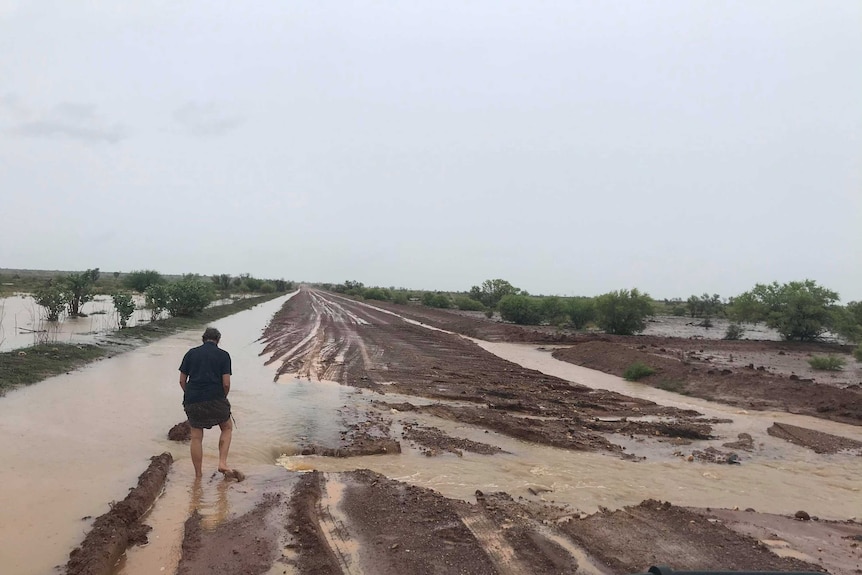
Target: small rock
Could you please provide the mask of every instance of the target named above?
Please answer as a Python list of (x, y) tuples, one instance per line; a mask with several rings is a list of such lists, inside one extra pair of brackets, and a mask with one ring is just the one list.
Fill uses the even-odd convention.
[(811, 518), (809, 514), (803, 510), (800, 510), (795, 513), (795, 518), (799, 520), (805, 521), (809, 521)]
[(755, 512), (757, 511), (753, 508), (749, 507), (744, 510), (747, 512)]

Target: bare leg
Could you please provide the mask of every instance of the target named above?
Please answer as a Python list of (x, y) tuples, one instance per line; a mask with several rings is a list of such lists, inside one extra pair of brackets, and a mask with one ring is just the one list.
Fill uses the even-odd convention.
[(190, 445), (191, 457), (195, 472), (195, 476), (199, 479), (202, 475), (202, 454), (203, 456), (202, 442), (204, 429), (192, 427), (191, 430), (191, 440)]
[(219, 441), (219, 461), (218, 470), (227, 475), (227, 472), (232, 471), (227, 464), (227, 458), (231, 442), (233, 425), (231, 420), (229, 417), (227, 420), (219, 424), (220, 429), (221, 431)]

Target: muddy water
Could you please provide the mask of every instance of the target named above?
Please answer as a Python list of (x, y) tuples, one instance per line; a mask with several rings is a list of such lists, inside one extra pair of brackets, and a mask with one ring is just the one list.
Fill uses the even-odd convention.
[[(274, 383), (274, 366), (264, 366), (257, 337), (284, 297), (216, 323), (235, 362), (231, 397), (237, 422), (230, 463), (246, 472), (250, 479), (238, 485), (210, 476), (216, 465), (216, 431), (205, 434), (204, 479), (195, 483), (186, 447), (165, 440), (166, 429), (184, 418), (176, 368), (184, 351), (199, 342), (198, 332), (179, 335), (13, 393), (0, 400), (0, 484), (0, 555), (5, 572), (41, 574), (64, 562), (91, 523), (81, 518), (106, 512), (109, 501), (122, 499), (152, 454), (170, 450), (176, 459), (167, 487), (147, 521), (154, 528), (148, 546), (131, 550), (119, 572), (129, 575), (174, 571), (179, 557), (183, 522), (191, 511), (198, 508), (209, 528), (249, 508), (258, 494), (285, 480), (284, 467), (294, 470), (318, 469), (334, 472), (365, 467), (414, 484), (433, 488), (447, 496), (473, 500), (475, 490), (509, 492), (514, 496), (534, 497), (528, 490), (551, 489), (543, 497), (587, 513), (602, 506), (617, 507), (654, 497), (686, 505), (738, 507), (789, 514), (801, 509), (822, 517), (844, 518), (859, 512), (852, 504), (859, 501), (862, 457), (817, 455), (765, 435), (764, 430), (776, 419), (861, 439), (859, 428), (787, 414), (740, 414), (730, 408), (626, 383), (620, 379), (566, 364), (528, 346), (482, 344), (506, 358), (578, 382), (733, 418), (735, 423), (718, 430), (731, 440), (739, 430), (751, 432), (759, 446), (756, 456), (735, 467), (689, 463), (671, 454), (673, 447), (655, 442), (632, 442), (626, 448), (649, 458), (637, 464), (600, 454), (581, 454), (523, 443), (495, 433), (425, 416), (387, 412), (396, 423), (392, 431), (400, 435), (399, 420), (437, 426), (453, 435), (500, 446), (510, 454), (492, 456), (448, 455), (430, 459), (405, 444), (403, 455), (343, 459), (294, 456), (302, 443), (335, 444), (343, 425), (379, 396), (331, 383), (283, 378)], [(403, 399), (388, 393), (385, 399), (397, 402)]]
[[(100, 295), (83, 305), (81, 310), (86, 317), (67, 318), (64, 313), (59, 322), (48, 322), (43, 319), (44, 312), (31, 296), (23, 294), (0, 299), (0, 352), (31, 346), (37, 343), (89, 343), (107, 331), (117, 329), (118, 323), (118, 316), (110, 296)], [(130, 327), (150, 320), (150, 311), (143, 309), (144, 297), (137, 295), (133, 297), (137, 308), (127, 323)]]

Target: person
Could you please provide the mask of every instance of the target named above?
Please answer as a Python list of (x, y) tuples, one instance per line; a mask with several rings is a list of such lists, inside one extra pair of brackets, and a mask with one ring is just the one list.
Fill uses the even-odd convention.
[(228, 467), (227, 461), (232, 435), (231, 406), (227, 398), (231, 385), (231, 358), (228, 352), (219, 348), (221, 333), (213, 327), (207, 327), (203, 334), (201, 345), (187, 351), (183, 358), (180, 366), (179, 382), (184, 394), (183, 404), (191, 429), (191, 441), (190, 450), (196, 478), (202, 477), (203, 439), (204, 429), (209, 429), (216, 425), (220, 427), (218, 471), (224, 474), (225, 478), (234, 478), (241, 481), (244, 477), (241, 472)]

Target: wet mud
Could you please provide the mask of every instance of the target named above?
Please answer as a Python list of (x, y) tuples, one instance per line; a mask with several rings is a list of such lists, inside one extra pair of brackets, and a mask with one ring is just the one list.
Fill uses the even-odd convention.
[(172, 441), (182, 442), (191, 440), (191, 428), (188, 420), (175, 424), (168, 432), (168, 439)]
[(424, 454), (429, 457), (436, 456), (447, 451), (461, 457), (465, 451), (479, 454), (490, 455), (506, 452), (499, 447), (462, 438), (452, 437), (436, 427), (429, 427), (416, 424), (404, 423), (402, 437), (407, 440), (422, 447)]
[(279, 555), (277, 547), (279, 536), (284, 527), (283, 521), (278, 517), (278, 507), (282, 500), (278, 494), (267, 493), (252, 511), (224, 523), (211, 530), (204, 529), (201, 516), (196, 510), (185, 522), (182, 556), (177, 569), (177, 575), (210, 575), (214, 573), (228, 573), (238, 575), (255, 575), (267, 572)]
[[(264, 333), (267, 363), (281, 362), (277, 374), (312, 379), (326, 379), (386, 394), (390, 392), (447, 402), (421, 409), (436, 416), (469, 423), (528, 441), (570, 449), (624, 451), (602, 434), (644, 435), (668, 437), (710, 437), (710, 424), (699, 419), (698, 412), (661, 406), (652, 402), (602, 390), (594, 390), (502, 360), (462, 337), (412, 324), (392, 315), (347, 299), (317, 291), (303, 290), (289, 301), (275, 316)], [(617, 423), (599, 423), (597, 419), (614, 419)], [(650, 420), (630, 421), (652, 415)]]
[(810, 449), (817, 453), (838, 453), (842, 451), (852, 452), (862, 457), (862, 442), (822, 432), (784, 423), (775, 423), (767, 429), (767, 434)]
[[(639, 383), (748, 409), (788, 411), (858, 425), (862, 424), (862, 390), (852, 387), (837, 387), (771, 371), (766, 366), (750, 364), (742, 365), (717, 362), (713, 356), (699, 351), (703, 344), (695, 349), (671, 349), (671, 343), (679, 347), (679, 342), (637, 343), (638, 337), (628, 343), (609, 341), (590, 341), (555, 351), (555, 358), (619, 376), (633, 363), (641, 362), (655, 369), (655, 373), (638, 381)], [(746, 342), (749, 348), (771, 345), (764, 342)]]
[(140, 476), (136, 487), (132, 488), (124, 500), (112, 505), (110, 511), (98, 517), (80, 546), (72, 551), (65, 570), (68, 575), (107, 575), (111, 574), (117, 561), (130, 545), (146, 544), (149, 528), (140, 521), (149, 510), (164, 487), (167, 475), (173, 459), (168, 452), (152, 458), (149, 467)]
[[(758, 537), (729, 527), (710, 510), (691, 510), (652, 500), (618, 510), (584, 515), (564, 505), (519, 499), (502, 492), (475, 494), (475, 502), (447, 499), (435, 491), (410, 485), (367, 470), (338, 473), (304, 472), (287, 497), (269, 492), (254, 509), (211, 530), (203, 530), (196, 514), (187, 521), (179, 574), (226, 572), (248, 575), (266, 573), (406, 575), (576, 573), (594, 575), (641, 572), (653, 564), (673, 565), (675, 569), (782, 570), (823, 571), (820, 562), (778, 555)], [(751, 512), (737, 520), (754, 533), (757, 513)], [(848, 538), (862, 530), (862, 526), (847, 522), (841, 532)], [(836, 542), (852, 560), (851, 539)], [(834, 573), (848, 573), (846, 557)], [(760, 522), (765, 525), (778, 519), (792, 520), (772, 515)], [(284, 485), (270, 484), (272, 491), (283, 492)]]
[[(624, 336), (570, 332), (546, 326), (518, 326), (490, 320), (478, 314), (374, 302), (375, 307), (380, 307), (435, 327), (489, 341), (567, 345), (553, 354), (558, 359), (619, 376), (633, 363), (640, 361), (656, 369), (656, 373), (638, 382), (683, 394), (755, 410), (780, 410), (860, 425), (862, 421), (862, 365), (853, 359), (851, 346), (832, 343), (746, 340), (693, 339), (650, 335)], [(814, 355), (832, 355), (843, 356), (849, 365), (841, 372), (824, 373), (812, 370), (807, 361)]]

